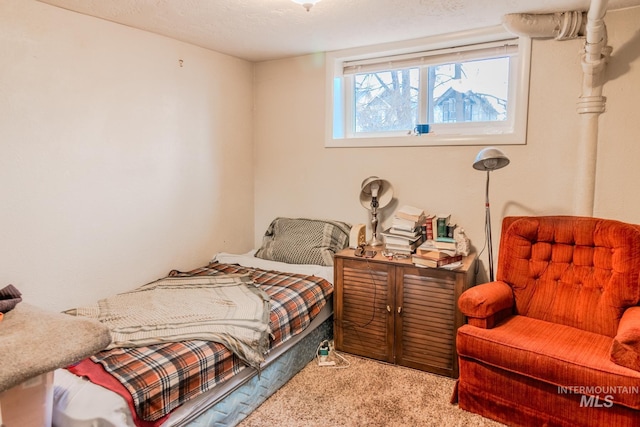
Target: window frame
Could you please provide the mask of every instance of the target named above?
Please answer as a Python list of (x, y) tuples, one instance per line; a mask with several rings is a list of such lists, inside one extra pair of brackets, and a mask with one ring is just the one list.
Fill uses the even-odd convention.
[[(503, 27), (498, 26), (413, 40), (331, 52), (326, 53), (326, 104), (325, 147), (384, 147), (417, 146), (474, 145), (526, 145), (531, 47), (531, 39), (527, 37), (520, 37), (507, 32)], [(349, 89), (348, 81), (343, 70), (345, 63), (412, 54), (419, 52), (444, 51), (477, 44), (477, 50), (484, 49), (486, 45), (505, 40), (517, 40), (517, 53), (514, 61), (512, 57), (510, 72), (509, 107), (514, 113), (510, 122), (505, 126), (504, 122), (497, 122), (493, 131), (487, 132), (487, 122), (469, 122), (443, 125), (431, 124), (432, 132), (421, 136), (410, 135), (403, 131), (355, 135), (347, 135), (346, 128), (352, 124), (353, 117), (348, 117), (348, 103), (353, 102), (353, 95)], [(426, 90), (420, 89), (420, 103), (426, 103)], [(337, 129), (338, 136), (334, 136), (334, 122), (339, 122), (343, 129)], [(421, 71), (421, 88), (427, 87), (423, 84)]]

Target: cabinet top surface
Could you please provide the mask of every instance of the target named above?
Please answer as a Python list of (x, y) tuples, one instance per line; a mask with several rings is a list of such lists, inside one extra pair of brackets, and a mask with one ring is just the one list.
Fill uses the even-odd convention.
[[(406, 266), (421, 268), (426, 268), (417, 266), (412, 263), (411, 258), (397, 259), (396, 258), (390, 259), (382, 255), (383, 246), (378, 247), (367, 247), (366, 249), (377, 251), (375, 257), (371, 258), (358, 257), (354, 255), (355, 249), (349, 248), (344, 249), (334, 255), (336, 257), (348, 259), (361, 260)], [(448, 270), (443, 268), (433, 269), (438, 270), (457, 272), (467, 272), (473, 264), (476, 256), (475, 253), (472, 253), (462, 259), (462, 266), (453, 270)]]

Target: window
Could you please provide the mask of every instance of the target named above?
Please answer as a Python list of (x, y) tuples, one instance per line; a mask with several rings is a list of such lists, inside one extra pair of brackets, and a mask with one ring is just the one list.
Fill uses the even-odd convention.
[[(525, 144), (529, 78), (530, 40), (509, 34), (500, 29), (493, 28), (387, 45), (327, 53), (327, 147), (388, 146), (518, 144)], [(432, 126), (429, 134), (416, 136), (413, 130), (418, 123), (428, 123)]]

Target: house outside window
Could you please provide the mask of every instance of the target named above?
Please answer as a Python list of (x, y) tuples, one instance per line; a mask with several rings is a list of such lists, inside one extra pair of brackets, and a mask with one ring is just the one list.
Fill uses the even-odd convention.
[[(521, 144), (526, 143), (526, 125), (529, 79), (530, 40), (516, 37), (497, 28), (493, 28), (387, 45), (327, 53), (328, 112), (326, 146), (337, 147), (450, 145)], [(430, 123), (432, 132), (417, 137), (413, 130), (418, 123)]]

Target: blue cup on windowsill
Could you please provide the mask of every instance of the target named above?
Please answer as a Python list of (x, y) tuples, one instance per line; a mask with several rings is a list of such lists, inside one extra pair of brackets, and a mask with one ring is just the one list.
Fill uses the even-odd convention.
[(430, 131), (430, 125), (428, 124), (417, 124), (415, 128), (414, 127), (414, 132), (416, 135), (420, 135), (429, 133)]

